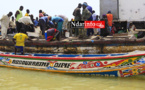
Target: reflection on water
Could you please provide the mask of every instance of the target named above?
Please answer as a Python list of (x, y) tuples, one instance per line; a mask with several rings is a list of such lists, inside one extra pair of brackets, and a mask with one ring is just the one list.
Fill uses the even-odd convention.
[(145, 90), (145, 75), (142, 75), (125, 78), (108, 77), (86, 76), (72, 75), (53, 73), (46, 72), (36, 71), (25, 70), (8, 68), (0, 67), (0, 90), (39, 90), (130, 90)]

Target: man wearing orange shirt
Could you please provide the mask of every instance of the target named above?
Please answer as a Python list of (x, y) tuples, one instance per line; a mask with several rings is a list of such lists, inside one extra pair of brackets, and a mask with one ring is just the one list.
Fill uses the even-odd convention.
[(110, 32), (111, 34), (112, 27), (113, 15), (112, 13), (111, 15), (111, 11), (108, 11), (107, 15), (108, 23)]

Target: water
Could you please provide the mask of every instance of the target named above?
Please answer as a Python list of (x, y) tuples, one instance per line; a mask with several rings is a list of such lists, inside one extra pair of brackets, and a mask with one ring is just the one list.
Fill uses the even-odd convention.
[(130, 77), (124, 78), (108, 77), (86, 76), (73, 75), (54, 73), (45, 72), (37, 71), (26, 70), (9, 68), (1, 67), (0, 68), (0, 90), (145, 90), (145, 75), (141, 75)]

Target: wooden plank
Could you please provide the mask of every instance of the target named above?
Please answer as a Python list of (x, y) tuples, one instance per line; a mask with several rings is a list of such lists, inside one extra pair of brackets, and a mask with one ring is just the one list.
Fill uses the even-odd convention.
[(113, 37), (117, 37), (128, 36), (128, 33), (123, 33), (119, 34), (113, 34)]
[(145, 31), (145, 29), (137, 29), (134, 31)]

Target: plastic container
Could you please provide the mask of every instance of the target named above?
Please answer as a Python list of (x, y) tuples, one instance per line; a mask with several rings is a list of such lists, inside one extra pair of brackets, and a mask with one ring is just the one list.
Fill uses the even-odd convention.
[(45, 32), (45, 40), (47, 40), (47, 32)]
[(137, 39), (138, 34), (134, 34), (134, 35)]
[(65, 31), (65, 37), (69, 37), (70, 35), (71, 34), (67, 31), (66, 33)]

